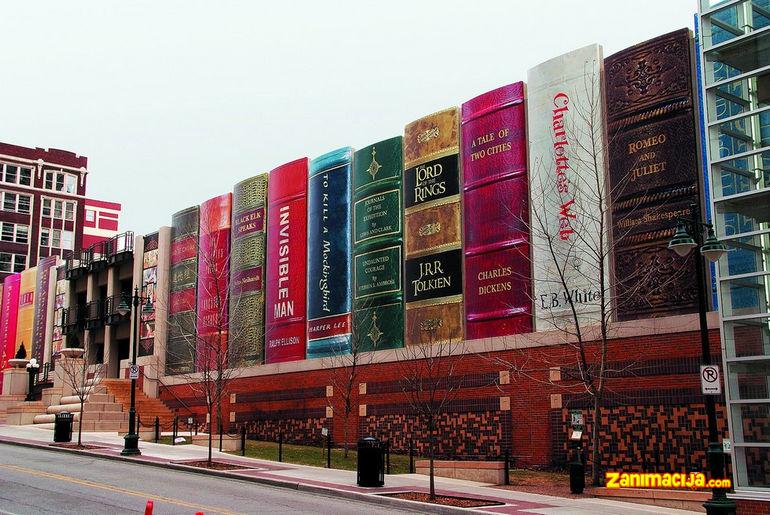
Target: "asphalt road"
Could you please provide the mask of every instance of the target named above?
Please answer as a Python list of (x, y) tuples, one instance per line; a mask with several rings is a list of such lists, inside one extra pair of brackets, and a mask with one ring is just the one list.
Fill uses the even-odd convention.
[(154, 500), (154, 514), (193, 514), (201, 510), (204, 514), (256, 513), (328, 513), (336, 515), (370, 513), (400, 513), (381, 506), (247, 482), (109, 460), (15, 446), (0, 444), (0, 514), (70, 513), (74, 514), (129, 513), (143, 513), (148, 499)]

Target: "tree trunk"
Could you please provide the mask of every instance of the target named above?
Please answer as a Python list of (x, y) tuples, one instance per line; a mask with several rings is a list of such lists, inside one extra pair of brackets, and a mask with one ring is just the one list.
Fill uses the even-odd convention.
[(343, 422), (344, 426), (343, 431), (344, 435), (344, 458), (346, 459), (348, 458), (349, 446), (348, 440), (349, 434), (349, 426), (348, 428), (349, 416), (350, 415), (349, 411), (344, 412)]
[(80, 409), (78, 427), (78, 448), (82, 445), (81, 441), (82, 429), (83, 416), (84, 406), (84, 398), (81, 398), (80, 405)]
[(592, 438), (592, 482), (594, 487), (600, 487), (600, 472), (601, 464), (599, 436), (600, 416), (600, 398), (598, 395), (594, 395), (593, 400), (593, 422), (591, 440)]
[(213, 437), (212, 432), (213, 411), (210, 405), (208, 409), (209, 422), (208, 441), (208, 455), (207, 462), (210, 464), (212, 461), (212, 447)]
[(432, 414), (429, 418), (429, 448), (430, 446), (429, 455), (429, 478), (430, 500), (434, 501), (436, 496), (435, 491), (434, 461), (435, 451), (434, 424), (434, 422)]

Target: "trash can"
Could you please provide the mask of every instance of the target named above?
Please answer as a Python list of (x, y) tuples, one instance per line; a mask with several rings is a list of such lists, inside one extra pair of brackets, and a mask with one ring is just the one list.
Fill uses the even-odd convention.
[(70, 442), (72, 439), (73, 414), (67, 411), (58, 413), (55, 415), (54, 436), (54, 442)]
[(582, 458), (582, 443), (579, 441), (573, 441), (569, 443), (572, 450), (572, 458), (569, 463), (570, 490), (572, 494), (582, 494), (585, 486), (585, 465)]
[(384, 458), (383, 447), (380, 441), (372, 437), (367, 437), (358, 441), (357, 452), (357, 485), (363, 487), (380, 487), (384, 486)]

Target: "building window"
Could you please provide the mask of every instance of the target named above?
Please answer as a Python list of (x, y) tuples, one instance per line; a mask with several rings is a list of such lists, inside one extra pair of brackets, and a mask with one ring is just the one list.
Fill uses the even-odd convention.
[(77, 181), (75, 176), (66, 173), (65, 178), (65, 189), (66, 193), (70, 193), (72, 194), (76, 193), (76, 185)]
[(17, 224), (9, 222), (2, 222), (0, 230), (0, 241), (20, 243), (26, 244), (28, 241), (29, 228), (27, 225)]
[(52, 247), (61, 248), (61, 230), (55, 229), (52, 231), (51, 246)]
[(58, 191), (64, 191), (64, 185), (65, 181), (63, 180), (65, 179), (64, 174), (60, 173), (57, 173), (56, 176), (55, 190)]
[(40, 245), (46, 247), (50, 246), (50, 229), (46, 228), (42, 228), (41, 230)]
[(53, 188), (54, 173), (49, 171), (50, 172), (46, 172), (45, 176), (44, 189), (52, 190)]
[(59, 200), (55, 200), (54, 202), (54, 206), (53, 217), (59, 219), (63, 218), (63, 202)]
[(65, 202), (65, 219), (68, 220), (74, 220), (74, 212), (75, 204), (71, 202)]
[(29, 168), (21, 167), (14, 165), (0, 163), (0, 179), (5, 182), (13, 184), (19, 184), (27, 186), (31, 185), (32, 170)]
[(0, 272), (22, 272), (26, 267), (26, 256), (22, 254), (0, 253)]
[(95, 222), (95, 211), (91, 210), (86, 210), (85, 213), (85, 221), (90, 222)]
[(2, 192), (2, 210), (12, 211), (25, 214), (29, 214), (30, 212), (31, 196), (8, 192)]
[(42, 201), (42, 216), (49, 217), (51, 216), (51, 199), (45, 197)]
[(67, 231), (65, 230), (61, 232), (61, 248), (65, 250), (73, 250), (74, 237), (74, 233), (71, 231)]

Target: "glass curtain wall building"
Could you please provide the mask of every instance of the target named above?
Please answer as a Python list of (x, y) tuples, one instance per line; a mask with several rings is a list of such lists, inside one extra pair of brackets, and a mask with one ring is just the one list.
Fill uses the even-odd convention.
[(717, 271), (726, 389), (731, 436), (733, 441), (733, 465), (736, 493), (770, 499), (770, 228), (768, 224), (770, 217), (770, 0), (699, 0), (700, 55), (703, 78), (703, 94), (706, 117), (706, 141), (713, 222), (719, 238), (728, 245), (729, 252), (720, 260)]

